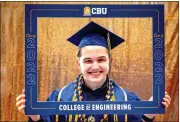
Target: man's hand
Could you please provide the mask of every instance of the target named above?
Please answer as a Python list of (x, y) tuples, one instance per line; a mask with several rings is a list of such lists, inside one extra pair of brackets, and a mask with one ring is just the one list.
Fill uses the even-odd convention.
[[(164, 106), (166, 110), (169, 106), (171, 101), (171, 99), (167, 92), (165, 92), (165, 97), (163, 99), (162, 103)], [(145, 116), (151, 119), (159, 114), (145, 114)], [(153, 101), (153, 97), (152, 96), (149, 100), (149, 101)]]
[(165, 92), (165, 97), (163, 99), (164, 101), (162, 103), (164, 106), (166, 110), (169, 106), (171, 101), (171, 100), (170, 96), (166, 93), (168, 92)]
[[(24, 112), (25, 106), (25, 101), (26, 103), (25, 95), (25, 91), (23, 88), (22, 94), (19, 95), (16, 99), (16, 105), (18, 109), (18, 111), (19, 111), (24, 114), (25, 114), (25, 110)], [(40, 115), (27, 115), (34, 121), (38, 121), (40, 119)]]

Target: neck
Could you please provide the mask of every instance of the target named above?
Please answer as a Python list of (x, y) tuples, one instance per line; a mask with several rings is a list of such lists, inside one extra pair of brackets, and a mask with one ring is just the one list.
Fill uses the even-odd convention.
[(104, 83), (100, 83), (102, 84), (98, 83), (94, 83), (90, 84), (92, 83), (86, 83), (85, 81), (85, 84), (86, 86), (94, 91), (95, 90), (102, 87)]
[(106, 80), (105, 80), (102, 82), (97, 82), (97, 83), (86, 81), (84, 79), (84, 83), (86, 86), (94, 91), (95, 90), (102, 87)]

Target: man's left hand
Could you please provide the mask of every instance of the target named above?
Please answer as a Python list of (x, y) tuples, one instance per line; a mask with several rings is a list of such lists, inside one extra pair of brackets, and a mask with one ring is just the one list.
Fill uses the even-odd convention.
[[(171, 99), (167, 92), (165, 92), (165, 97), (163, 99), (162, 103), (164, 106), (166, 110), (169, 106), (171, 101)], [(158, 115), (159, 114), (145, 114), (145, 116), (151, 119)], [(153, 101), (153, 97), (152, 96), (149, 100), (149, 101)]]

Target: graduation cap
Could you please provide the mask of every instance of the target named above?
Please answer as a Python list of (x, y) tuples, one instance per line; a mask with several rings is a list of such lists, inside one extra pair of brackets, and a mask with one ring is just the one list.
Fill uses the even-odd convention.
[(67, 40), (73, 44), (77, 46), (79, 47), (77, 48), (81, 48), (85, 46), (95, 45), (98, 46), (102, 46), (108, 49), (109, 49), (109, 51), (117, 46), (123, 42), (124, 42), (124, 38), (123, 40), (122, 38), (118, 36), (101, 26), (92, 21), (91, 22), (77, 32), (69, 38)]

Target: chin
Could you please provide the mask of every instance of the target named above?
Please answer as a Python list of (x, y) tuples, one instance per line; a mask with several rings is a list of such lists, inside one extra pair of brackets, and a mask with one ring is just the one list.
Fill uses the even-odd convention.
[(88, 80), (89, 82), (94, 83), (98, 83), (105, 82), (105, 79), (107, 78), (102, 77), (104, 78), (100, 77), (99, 78), (97, 77), (89, 77)]

